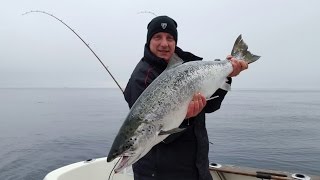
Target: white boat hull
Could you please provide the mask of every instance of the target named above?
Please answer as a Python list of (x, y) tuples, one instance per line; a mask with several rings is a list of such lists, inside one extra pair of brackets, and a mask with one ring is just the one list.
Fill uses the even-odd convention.
[[(102, 158), (84, 161), (68, 165), (57, 169), (51, 172), (45, 176), (44, 180), (86, 180), (90, 179), (99, 180), (107, 180), (111, 174), (111, 179), (116, 180), (133, 180), (133, 176), (132, 169), (128, 168), (121, 172), (116, 174), (112, 173), (111, 172), (115, 165), (117, 159), (112, 162), (107, 163), (106, 158)], [(257, 178), (262, 179), (290, 180), (320, 180), (320, 176), (312, 176), (301, 174), (283, 172), (250, 168), (239, 167), (228, 165), (222, 165), (216, 164), (209, 167), (212, 176), (214, 180), (257, 180)]]

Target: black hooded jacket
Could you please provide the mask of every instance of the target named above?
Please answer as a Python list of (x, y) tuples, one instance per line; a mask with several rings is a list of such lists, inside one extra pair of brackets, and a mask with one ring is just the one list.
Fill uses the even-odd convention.
[[(179, 126), (187, 129), (182, 132), (173, 134), (169, 136), (162, 142), (153, 147), (148, 153), (133, 165), (134, 177), (137, 180), (189, 180), (211, 180), (212, 178), (209, 172), (209, 163), (208, 158), (209, 144), (207, 132), (205, 125), (205, 113), (210, 113), (220, 108), (221, 103), (226, 95), (227, 91), (219, 89), (213, 94), (220, 97), (208, 101), (203, 111), (196, 116), (185, 121)], [(163, 72), (167, 66), (167, 64), (163, 59), (159, 58), (152, 54), (147, 46), (145, 46), (144, 55), (135, 68), (131, 76), (124, 92), (124, 96), (130, 108), (145, 89), (151, 84), (153, 80)], [(180, 48), (176, 47), (175, 53), (186, 62), (191, 61), (202, 60), (202, 58), (196, 56), (191, 53), (182, 51)], [(231, 78), (229, 78), (228, 84), (231, 84)]]

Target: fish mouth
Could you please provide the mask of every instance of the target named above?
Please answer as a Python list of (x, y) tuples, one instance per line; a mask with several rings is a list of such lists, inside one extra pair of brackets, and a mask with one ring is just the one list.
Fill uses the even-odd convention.
[(114, 171), (116, 173), (120, 172), (121, 171), (128, 166), (128, 161), (130, 160), (130, 156), (122, 156), (120, 161), (118, 165), (116, 167)]

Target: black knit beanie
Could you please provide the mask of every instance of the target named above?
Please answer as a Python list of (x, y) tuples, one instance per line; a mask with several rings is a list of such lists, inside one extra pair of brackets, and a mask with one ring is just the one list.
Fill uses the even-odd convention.
[(171, 34), (176, 42), (177, 43), (178, 34), (177, 29), (177, 25), (176, 21), (171, 18), (167, 16), (158, 16), (151, 20), (147, 27), (148, 31), (147, 36), (147, 46), (149, 46), (150, 42), (151, 39), (153, 35), (159, 32), (165, 32)]

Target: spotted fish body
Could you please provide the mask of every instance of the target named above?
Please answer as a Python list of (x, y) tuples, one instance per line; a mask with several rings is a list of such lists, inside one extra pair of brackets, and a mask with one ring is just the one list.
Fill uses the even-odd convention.
[[(168, 136), (173, 133), (183, 130), (178, 128), (185, 118), (187, 112), (188, 106), (192, 99), (195, 93), (200, 93), (208, 98), (219, 88), (225, 84), (226, 78), (233, 70), (232, 64), (229, 60), (217, 61), (194, 61), (184, 63), (177, 55), (173, 55), (166, 70), (157, 77), (144, 91), (136, 101), (132, 107), (117, 135), (110, 150), (107, 160), (109, 162), (118, 157), (122, 157), (120, 164), (116, 167), (115, 172), (119, 172), (124, 168), (134, 163), (150, 151), (152, 147), (162, 141)], [(246, 58), (245, 60), (249, 63), (253, 62), (260, 57), (253, 55), (247, 50), (247, 46), (243, 41), (240, 34), (236, 42), (231, 54), (240, 59)]]

